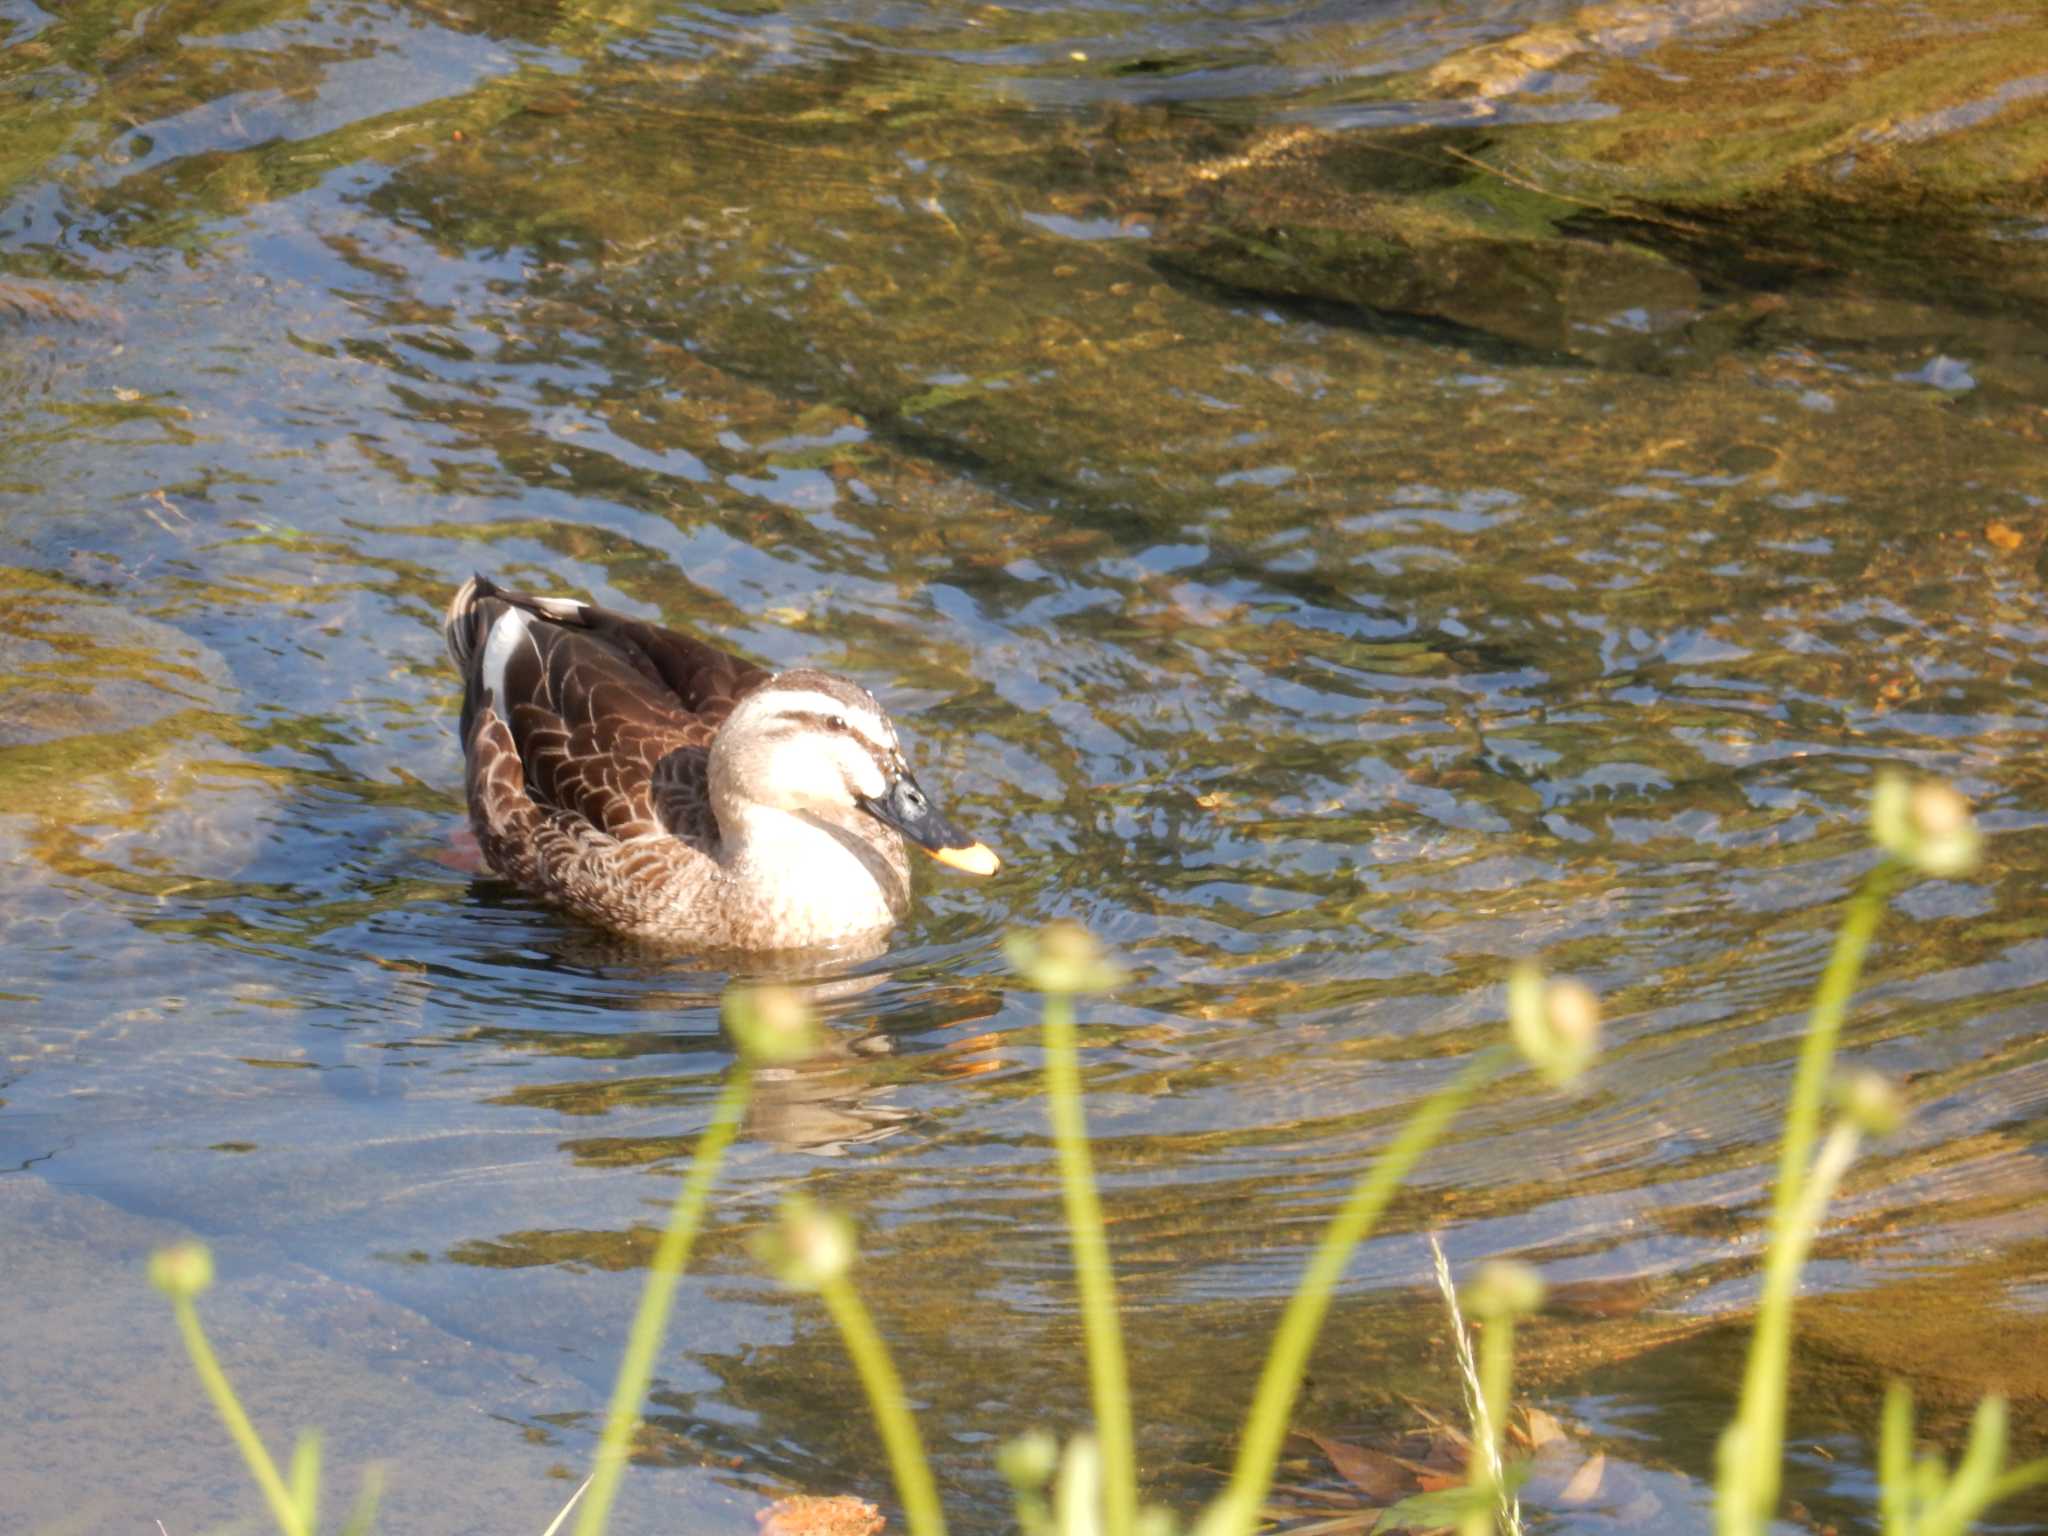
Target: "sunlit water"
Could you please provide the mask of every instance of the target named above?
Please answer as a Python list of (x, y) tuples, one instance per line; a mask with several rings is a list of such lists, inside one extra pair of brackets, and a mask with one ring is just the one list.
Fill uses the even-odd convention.
[(1440, 1231), (1455, 1263), (1520, 1254), (1567, 1294), (1524, 1351), (1529, 1391), (1629, 1471), (1557, 1529), (1695, 1529), (1734, 1357), (1703, 1323), (1747, 1304), (1760, 1196), (1802, 1007), (1866, 852), (1861, 807), (1882, 762), (1951, 776), (1995, 833), (1982, 871), (1899, 898), (1847, 1037), (1852, 1055), (1909, 1083), (1916, 1121), (1857, 1170), (1815, 1274), (1817, 1362), (1803, 1382), (1796, 1495), (1864, 1501), (1877, 1382), (1904, 1369), (1948, 1407), (2005, 1384), (2037, 1433), (2041, 1376), (2014, 1381), (1998, 1340), (2043, 1338), (2047, 939), (2042, 592), (2032, 564), (2048, 464), (1967, 358), (1880, 344), (1752, 352), (1694, 371), (1604, 369), (1443, 331), (1277, 307), (1170, 277), (1102, 167), (1220, 113), (1284, 118), (1557, 9), (1386, 6), (1366, 24), (1308, 7), (1105, 13), (834, 5), (780, 12), (266, 5), (0, 13), (19, 164), (0, 219), (0, 276), (65, 297), (0, 307), (0, 847), (5, 847), (0, 1498), (16, 1529), (204, 1528), (255, 1506), (139, 1272), (155, 1243), (197, 1233), (223, 1268), (208, 1311), (269, 1435), (323, 1426), (339, 1502), (365, 1462), (388, 1463), (387, 1529), (542, 1529), (585, 1462), (657, 1217), (732, 1059), (716, 1024), (723, 975), (604, 941), (460, 867), (456, 690), (436, 630), (446, 592), (472, 569), (684, 624), (769, 662), (843, 668), (885, 697), (934, 796), (1009, 861), (983, 885), (933, 871), (890, 951), (830, 1001), (835, 1057), (767, 1090), (726, 1176), (659, 1375), (650, 1468), (629, 1479), (628, 1526), (737, 1531), (777, 1491), (887, 1493), (874, 1435), (822, 1312), (762, 1277), (744, 1240), (797, 1187), (856, 1215), (873, 1299), (967, 1528), (1001, 1528), (993, 1444), (1026, 1425), (1078, 1426), (1086, 1398), (1036, 1076), (1035, 1002), (1007, 973), (999, 936), (1055, 916), (1085, 921), (1133, 974), (1086, 1013), (1091, 1117), (1126, 1295), (1150, 1487), (1188, 1508), (1211, 1484), (1273, 1316), (1323, 1218), (1411, 1106), (1500, 1028), (1499, 976), (1522, 953), (1587, 979), (1608, 1001), (1609, 1046), (1588, 1092), (1567, 1101), (1517, 1080), (1486, 1096), (1356, 1259), (1298, 1420), (1337, 1433), (1387, 1421), (1395, 1390), (1455, 1403), (1422, 1234)]

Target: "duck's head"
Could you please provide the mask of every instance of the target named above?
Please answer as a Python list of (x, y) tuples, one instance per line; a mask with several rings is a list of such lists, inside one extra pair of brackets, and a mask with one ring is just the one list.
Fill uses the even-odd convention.
[(859, 811), (894, 830), (942, 863), (968, 873), (986, 876), (1000, 865), (990, 848), (954, 828), (929, 801), (909, 770), (890, 720), (870, 693), (844, 678), (809, 668), (780, 673), (742, 698), (719, 731), (710, 749), (709, 782), (715, 806), (754, 805), (839, 819), (848, 811)]

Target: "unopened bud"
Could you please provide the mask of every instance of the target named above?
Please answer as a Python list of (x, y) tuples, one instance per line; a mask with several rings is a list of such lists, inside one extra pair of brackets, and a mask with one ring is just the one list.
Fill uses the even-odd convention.
[(1539, 1272), (1529, 1265), (1513, 1261), (1491, 1261), (1481, 1267), (1464, 1293), (1465, 1304), (1474, 1315), (1489, 1320), (1518, 1317), (1535, 1312), (1544, 1302), (1545, 1284)]
[(1907, 1118), (1908, 1109), (1896, 1085), (1879, 1073), (1866, 1069), (1849, 1073), (1835, 1085), (1835, 1096), (1842, 1114), (1863, 1133), (1876, 1137), (1886, 1136), (1897, 1130)]
[(1045, 992), (1062, 993), (1102, 992), (1113, 989), (1124, 981), (1123, 973), (1109, 961), (1095, 938), (1078, 924), (1058, 920), (1033, 933), (1014, 933), (1004, 940), (1004, 950), (1013, 965), (1032, 984)]
[(214, 1267), (210, 1249), (201, 1242), (187, 1241), (157, 1250), (148, 1261), (148, 1275), (152, 1284), (175, 1300), (191, 1299), (205, 1292), (213, 1283)]
[(807, 1060), (818, 1052), (820, 1041), (810, 1010), (802, 996), (787, 987), (735, 987), (727, 992), (722, 1009), (724, 1022), (743, 1058), (752, 1066), (784, 1065)]
[(1041, 1491), (1051, 1482), (1058, 1463), (1058, 1445), (1054, 1436), (1046, 1430), (1029, 1430), (1003, 1443), (997, 1454), (997, 1469), (1017, 1493), (1035, 1493)]
[(789, 1289), (814, 1292), (843, 1277), (851, 1267), (857, 1248), (852, 1222), (842, 1214), (822, 1209), (803, 1196), (792, 1194), (783, 1201), (778, 1228), (759, 1234), (753, 1245), (758, 1259)]
[(1552, 1033), (1566, 1046), (1590, 1055), (1597, 1046), (1601, 1019), (1600, 1006), (1596, 995), (1583, 983), (1570, 979), (1552, 981), (1547, 992), (1548, 1016)]
[(1507, 1003), (1512, 1037), (1525, 1058), (1554, 1086), (1565, 1087), (1576, 1081), (1597, 1053), (1601, 1016), (1598, 998), (1587, 986), (1574, 980), (1548, 980), (1533, 962), (1519, 962), (1509, 975)]
[(1929, 781), (1916, 786), (1911, 795), (1911, 811), (1916, 827), (1923, 836), (1940, 838), (1953, 836), (1967, 827), (1972, 819), (1970, 809), (1964, 798), (1949, 785)]
[(1976, 865), (1982, 839), (1967, 800), (1948, 784), (1930, 781), (1911, 786), (1902, 775), (1889, 770), (1880, 774), (1873, 789), (1871, 820), (1873, 839), (1886, 851), (1924, 873), (1944, 878), (1965, 874)]

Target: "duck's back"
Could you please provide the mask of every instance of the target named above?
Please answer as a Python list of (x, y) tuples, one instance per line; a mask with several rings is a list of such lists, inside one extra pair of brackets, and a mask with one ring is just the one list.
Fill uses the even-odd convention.
[(767, 671), (689, 637), (577, 601), (510, 593), (477, 576), (457, 591), (444, 616), (444, 638), (465, 685), (461, 723), (472, 821), (485, 858), (503, 875), (617, 927), (619, 903), (632, 900), (633, 883), (657, 872), (636, 867), (648, 861), (705, 860), (707, 879), (718, 832), (708, 804), (706, 764), (710, 742), (739, 699), (770, 678)]

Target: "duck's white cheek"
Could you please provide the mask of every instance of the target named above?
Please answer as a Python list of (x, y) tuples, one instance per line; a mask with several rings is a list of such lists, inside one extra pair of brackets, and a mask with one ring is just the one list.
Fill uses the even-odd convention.
[(761, 799), (772, 804), (798, 806), (832, 799), (838, 783), (838, 774), (829, 760), (812, 751), (792, 750), (784, 748), (771, 757), (755, 785)]
[(848, 780), (860, 795), (869, 798), (879, 798), (886, 792), (888, 785), (886, 777), (871, 757), (864, 753), (854, 754), (854, 761), (849, 764)]

